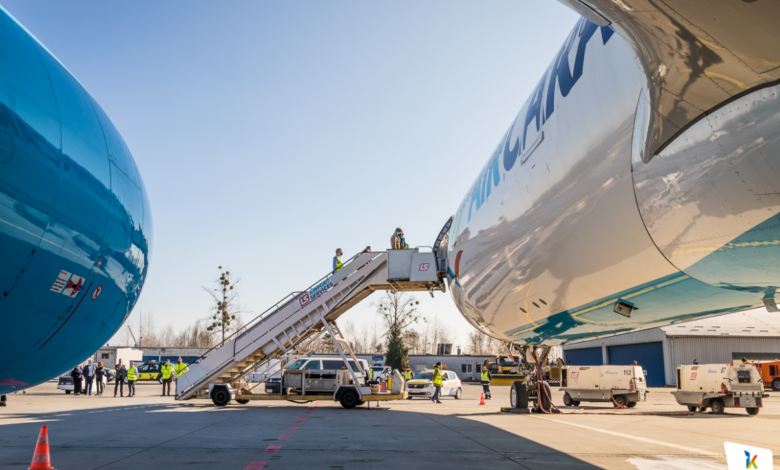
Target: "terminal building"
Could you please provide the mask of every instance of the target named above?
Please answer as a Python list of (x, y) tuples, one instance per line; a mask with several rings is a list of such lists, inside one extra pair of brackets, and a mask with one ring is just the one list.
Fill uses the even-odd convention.
[(701, 364), (712, 363), (728, 363), (744, 357), (749, 360), (772, 359), (780, 358), (780, 313), (772, 313), (763, 308), (732, 314), (673, 324), (668, 326), (621, 334), (563, 346), (564, 362), (573, 365), (627, 365), (637, 361), (645, 370), (648, 387), (676, 386), (676, 366), (693, 364), (694, 360)]

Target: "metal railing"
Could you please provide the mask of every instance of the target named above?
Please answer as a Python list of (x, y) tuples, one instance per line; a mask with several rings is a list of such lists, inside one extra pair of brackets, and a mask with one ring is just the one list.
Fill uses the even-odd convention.
[[(286, 295), (266, 310), (251, 320), (245, 325), (223, 340), (220, 340), (219, 343), (200, 355), (201, 357), (205, 357), (212, 352), (222, 347), (230, 341), (235, 340), (247, 333), (251, 329), (259, 325), (269, 318), (275, 313), (286, 306), (295, 299), (298, 295), (308, 291), (335, 273), (332, 269), (324, 276), (320, 278), (302, 291), (294, 291)], [(342, 269), (346, 269), (349, 264), (365, 252), (361, 251), (350, 258), (344, 263)], [(187, 366), (196, 364), (200, 358), (192, 361)], [(385, 252), (375, 252), (377, 257)]]

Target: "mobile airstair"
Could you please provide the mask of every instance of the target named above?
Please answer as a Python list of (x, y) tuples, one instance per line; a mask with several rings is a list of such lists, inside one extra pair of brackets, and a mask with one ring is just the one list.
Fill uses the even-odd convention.
[(372, 393), (365, 380), (366, 375), (337, 326), (335, 322), (341, 315), (372, 293), (379, 290), (407, 291), (445, 291), (447, 241), (452, 221), (451, 217), (440, 232), (433, 247), (361, 253), (349, 259), (339, 271), (329, 273), (304, 291), (291, 293), (220, 345), (214, 348), (201, 360), (188, 365), (189, 370), (178, 378), (176, 384), (176, 399), (209, 398), (217, 405), (226, 405), (233, 399), (242, 404), (255, 399), (306, 399), (306, 385), (302, 383), (302, 395), (292, 396), (254, 393), (255, 384), (246, 384), (245, 377), (249, 374), (261, 372), (267, 377), (273, 374), (273, 368), (284, 368), (284, 358), (296, 353), (307, 354), (329, 337), (346, 365), (350, 358), (357, 367), (347, 367), (348, 371), (332, 371), (337, 383), (332, 397), (348, 408), (363, 402), (402, 398), (405, 392), (398, 388), (404, 382), (398, 379), (392, 389), (383, 395)]

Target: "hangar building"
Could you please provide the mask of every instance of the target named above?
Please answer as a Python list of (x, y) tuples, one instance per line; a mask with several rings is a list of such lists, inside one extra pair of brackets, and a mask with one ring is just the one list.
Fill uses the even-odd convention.
[(750, 360), (780, 358), (780, 313), (767, 312), (765, 307), (743, 312), (674, 324), (668, 326), (621, 334), (563, 346), (564, 360), (572, 365), (603, 365), (607, 364), (624, 365), (637, 361), (646, 372), (648, 387), (676, 386), (676, 369), (678, 365), (692, 364), (695, 359), (700, 363), (726, 363), (745, 357)]

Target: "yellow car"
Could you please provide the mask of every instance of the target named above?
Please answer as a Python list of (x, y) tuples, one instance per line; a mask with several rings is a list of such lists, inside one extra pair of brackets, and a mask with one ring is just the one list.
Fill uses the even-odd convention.
[[(415, 397), (432, 398), (434, 391), (433, 381), (431, 381), (432, 371), (417, 373), (415, 377), (406, 383), (408, 394), (408, 400)], [(462, 388), (461, 381), (454, 372), (448, 371), (442, 371), (443, 377), (441, 395), (442, 397), (451, 396), (458, 400), (462, 397)]]
[(157, 362), (149, 362), (137, 367), (138, 371), (139, 381), (157, 381), (162, 384), (161, 364)]

